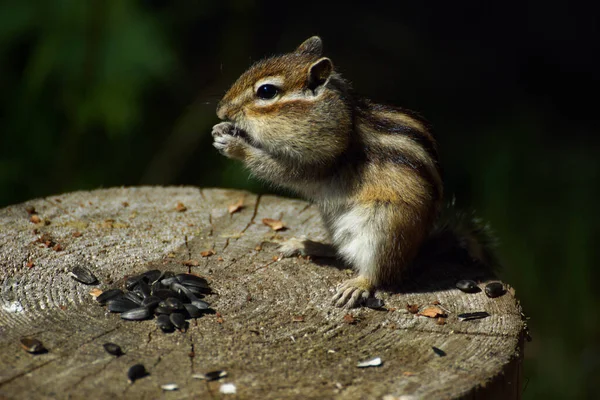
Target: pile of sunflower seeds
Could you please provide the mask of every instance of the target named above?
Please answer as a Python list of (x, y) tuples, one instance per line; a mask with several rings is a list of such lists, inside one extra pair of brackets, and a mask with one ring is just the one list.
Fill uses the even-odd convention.
[(187, 328), (187, 319), (198, 318), (207, 313), (214, 313), (209, 304), (201, 299), (206, 294), (210, 294), (211, 290), (206, 279), (190, 274), (175, 274), (169, 271), (150, 270), (138, 275), (127, 278), (125, 282), (126, 291), (116, 288), (104, 291), (95, 298), (101, 304), (106, 306), (109, 312), (120, 313), (121, 318), (128, 320), (144, 320), (156, 317), (156, 322), (163, 332), (172, 332), (176, 329), (184, 332)]

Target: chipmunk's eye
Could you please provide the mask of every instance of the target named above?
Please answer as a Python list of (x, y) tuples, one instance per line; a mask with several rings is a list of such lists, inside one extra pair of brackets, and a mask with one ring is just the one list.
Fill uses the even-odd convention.
[(279, 89), (274, 85), (270, 84), (265, 84), (260, 86), (257, 90), (256, 95), (261, 99), (271, 99), (275, 97), (279, 93)]

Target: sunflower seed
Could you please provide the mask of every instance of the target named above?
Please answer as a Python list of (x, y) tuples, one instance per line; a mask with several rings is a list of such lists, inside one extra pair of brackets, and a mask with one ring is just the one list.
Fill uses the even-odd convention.
[(158, 289), (160, 290), (153, 291), (151, 295), (156, 296), (164, 300), (170, 297), (176, 297), (177, 295), (177, 293), (171, 290), (167, 289)]
[(456, 283), (456, 287), (460, 290), (466, 293), (476, 293), (481, 291), (482, 290), (478, 287), (476, 282), (472, 280), (461, 280)]
[(161, 278), (163, 273), (159, 270), (157, 269), (153, 269), (155, 270), (148, 270), (141, 275), (147, 278), (149, 284), (153, 284), (155, 282), (160, 278)]
[(154, 313), (157, 315), (169, 315), (174, 312), (174, 310), (170, 308), (158, 306), (154, 309)]
[(107, 301), (107, 307), (110, 312), (115, 312), (119, 313), (128, 311), (139, 306), (131, 301), (124, 298), (117, 298)]
[(42, 353), (47, 352), (42, 342), (36, 339), (32, 338), (22, 338), (20, 341), (22, 348), (26, 351), (33, 354), (38, 354)]
[(186, 323), (184, 315), (181, 313), (175, 312), (177, 313), (174, 313), (170, 314), (170, 320), (173, 325), (178, 329), (184, 331), (186, 330), (186, 327), (187, 323)]
[(110, 354), (118, 357), (124, 354), (120, 346), (116, 344), (108, 342), (108, 343), (103, 344), (103, 346), (106, 352)]
[(192, 378), (196, 379), (200, 379), (204, 380), (211, 381), (217, 380), (227, 376), (228, 374), (226, 371), (222, 370), (215, 370), (217, 371), (212, 371), (205, 374), (198, 374), (192, 375)]
[(149, 374), (145, 368), (142, 364), (136, 364), (129, 368), (127, 374), (129, 382), (132, 383), (139, 379), (143, 378)]
[(101, 293), (100, 295), (96, 297), (96, 301), (104, 305), (107, 301), (118, 297), (122, 295), (123, 291), (119, 289), (111, 289)]
[(161, 389), (162, 389), (165, 391), (174, 391), (179, 389), (179, 387), (178, 385), (174, 383), (169, 383), (171, 384), (167, 384), (161, 385)]
[(190, 274), (179, 274), (175, 276), (178, 282), (186, 286), (191, 287), (195, 287), (203, 289), (210, 290), (207, 280), (198, 276)]
[(129, 320), (141, 320), (149, 318), (152, 315), (149, 309), (145, 307), (138, 307), (121, 313), (121, 318)]
[(479, 319), (485, 318), (490, 316), (490, 314), (484, 311), (480, 311), (482, 312), (477, 312), (465, 313), (459, 314), (458, 317), (459, 321), (465, 321)]
[(201, 300), (195, 300), (191, 301), (191, 303), (192, 305), (201, 310), (205, 310), (209, 309), (210, 305), (210, 304)]
[(141, 280), (136, 286), (134, 289), (134, 292), (139, 295), (143, 298), (145, 298), (151, 295), (151, 290), (149, 285), (144, 281), (146, 280)]
[(137, 276), (132, 276), (127, 278), (125, 282), (125, 286), (127, 290), (133, 290), (138, 284), (141, 280), (145, 279), (146, 278), (142, 275), (135, 275)]
[(202, 316), (205, 312), (202, 310), (191, 304), (184, 304), (184, 307), (186, 311), (188, 316), (191, 318), (197, 318)]
[(432, 346), (432, 351), (433, 349), (434, 353), (441, 357), (443, 357), (447, 355), (446, 352), (434, 346)]
[(488, 297), (493, 298), (499, 297), (503, 295), (506, 291), (502, 283), (498, 282), (494, 282), (487, 284), (485, 287), (485, 292)]
[(136, 293), (131, 291), (126, 293), (123, 296), (123, 298), (132, 302), (133, 302), (139, 306), (143, 305), (142, 304), (143, 299)]
[(147, 296), (142, 302), (142, 306), (149, 307), (147, 308), (153, 309), (158, 306), (158, 305), (161, 301), (161, 299), (159, 297), (155, 296)]
[(77, 266), (71, 270), (70, 275), (72, 278), (82, 283), (89, 285), (97, 283), (98, 281), (95, 275), (94, 275), (87, 269), (83, 267)]
[(383, 300), (377, 298), (371, 297), (369, 297), (365, 302), (365, 306), (372, 309), (378, 309), (382, 308), (384, 304)]
[(156, 323), (163, 332), (171, 332), (174, 330), (174, 326), (171, 321), (169, 315), (163, 314), (159, 315), (156, 319)]
[(183, 303), (179, 299), (172, 297), (171, 297), (164, 300), (159, 303), (159, 306), (172, 309), (173, 310), (181, 310), (185, 307), (183, 307)]

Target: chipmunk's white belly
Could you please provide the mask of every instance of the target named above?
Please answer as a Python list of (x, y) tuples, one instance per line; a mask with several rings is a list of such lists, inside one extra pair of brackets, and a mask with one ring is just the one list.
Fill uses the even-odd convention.
[(360, 275), (369, 277), (376, 271), (377, 265), (378, 252), (384, 251), (381, 244), (385, 238), (385, 232), (382, 228), (385, 226), (382, 220), (383, 215), (375, 210), (365, 207), (355, 206), (336, 214), (329, 215), (330, 226), (333, 243), (337, 250), (339, 255), (354, 267)]

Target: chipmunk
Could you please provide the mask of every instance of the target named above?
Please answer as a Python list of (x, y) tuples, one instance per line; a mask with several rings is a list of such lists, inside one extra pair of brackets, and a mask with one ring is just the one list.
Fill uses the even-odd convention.
[[(301, 238), (290, 239), (279, 247), (283, 255), (338, 256), (355, 269), (359, 275), (340, 284), (333, 299), (335, 305), (348, 308), (358, 306), (378, 288), (396, 284), (430, 236), (436, 231), (435, 224), (442, 205), (443, 187), (438, 161), (437, 145), (426, 124), (417, 114), (403, 109), (376, 104), (355, 94), (347, 81), (342, 78), (329, 58), (322, 56), (322, 40), (315, 36), (302, 43), (294, 52), (265, 59), (256, 63), (235, 82), (217, 106), (217, 116), (224, 121), (213, 127), (214, 146), (225, 156), (242, 161), (254, 176), (275, 185), (291, 189), (317, 205), (332, 242), (328, 245)], [(472, 257), (486, 258), (487, 253), (474, 241), (465, 244)]]

